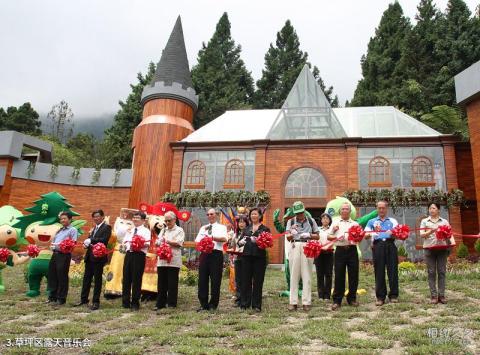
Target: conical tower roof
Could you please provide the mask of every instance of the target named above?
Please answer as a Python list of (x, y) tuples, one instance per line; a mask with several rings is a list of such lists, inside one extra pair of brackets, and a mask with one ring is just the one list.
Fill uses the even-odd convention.
[(307, 65), (305, 65), (299, 75), (284, 103), (280, 112), (268, 134), (268, 139), (279, 139), (283, 140), (294, 139), (342, 138), (347, 136), (323, 92)]
[(198, 105), (198, 97), (195, 92), (190, 73), (182, 26), (181, 19), (179, 15), (157, 66), (155, 74), (150, 84), (145, 87), (142, 96), (142, 104), (150, 100), (160, 98), (171, 98), (181, 100), (196, 109)]

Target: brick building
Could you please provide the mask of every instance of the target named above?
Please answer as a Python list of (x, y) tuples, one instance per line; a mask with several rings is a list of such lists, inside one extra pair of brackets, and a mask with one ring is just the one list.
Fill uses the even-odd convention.
[[(199, 101), (191, 80), (180, 18), (176, 23), (159, 63), (152, 83), (145, 88), (142, 96), (143, 120), (135, 130), (132, 146), (134, 153), (132, 168), (120, 171), (85, 169), (77, 170), (71, 167), (53, 168), (49, 163), (51, 149), (42, 142), (15, 132), (1, 133), (12, 136), (10, 146), (0, 137), (0, 175), (3, 179), (0, 195), (2, 204), (10, 204), (22, 210), (41, 194), (54, 190), (65, 196), (84, 217), (94, 208), (102, 207), (115, 218), (121, 207), (137, 208), (140, 202), (155, 203), (166, 193), (189, 190), (210, 191), (229, 190), (268, 191), (272, 202), (266, 212), (266, 224), (272, 226), (272, 211), (278, 208), (284, 210), (297, 200), (302, 200), (315, 219), (323, 212), (328, 201), (349, 190), (389, 189), (394, 188), (416, 189), (463, 190), (470, 207), (442, 208), (442, 214), (449, 219), (454, 230), (469, 233), (478, 233), (477, 197), (480, 192), (480, 149), (475, 150), (475, 134), (479, 119), (478, 100), (467, 107), (471, 124), (473, 155), (470, 145), (451, 135), (443, 135), (393, 107), (364, 107), (332, 108), (306, 65), (303, 69), (281, 109), (229, 111), (194, 132), (192, 122)], [(401, 223), (416, 225), (422, 214), (417, 209), (397, 209), (394, 215)], [(190, 241), (205, 218), (205, 210), (193, 209), (192, 219), (185, 226)], [(23, 145), (39, 150), (34, 171), (21, 153)], [(270, 263), (283, 262), (283, 245), (280, 239), (270, 253)], [(415, 236), (407, 241), (407, 251), (414, 257), (422, 255), (415, 247)], [(362, 246), (365, 257), (369, 258), (369, 248), (366, 244)], [(358, 208), (361, 214), (367, 213), (370, 208)], [(472, 167), (477, 173), (474, 178)]]

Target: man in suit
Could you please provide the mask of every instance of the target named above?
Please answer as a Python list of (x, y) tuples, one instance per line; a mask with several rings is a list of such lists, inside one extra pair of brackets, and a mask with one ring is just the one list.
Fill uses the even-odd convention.
[(92, 250), (94, 245), (98, 243), (103, 243), (106, 247), (111, 235), (111, 226), (105, 223), (104, 212), (100, 209), (92, 212), (92, 216), (95, 226), (90, 230), (89, 237), (84, 242), (84, 246), (87, 250), (84, 258), (85, 268), (80, 302), (74, 306), (88, 305), (89, 299), (88, 300), (92, 281), (92, 277), (94, 280), (94, 289), (91, 309), (95, 310), (99, 309), (103, 270), (104, 266), (107, 261), (107, 255), (100, 257), (95, 257)]

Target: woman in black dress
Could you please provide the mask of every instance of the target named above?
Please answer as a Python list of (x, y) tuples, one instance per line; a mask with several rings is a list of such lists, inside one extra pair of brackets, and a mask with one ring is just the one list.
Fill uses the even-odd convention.
[(238, 254), (233, 255), (235, 275), (235, 297), (236, 295), (235, 304), (236, 308), (241, 306), (241, 300), (242, 268), (242, 263), (241, 254), (243, 251), (243, 247), (239, 247), (237, 243), (242, 237), (245, 230), (249, 223), (248, 216), (246, 215), (239, 215), (236, 219), (236, 223), (234, 242), (236, 247), (235, 250)]
[(263, 218), (262, 212), (257, 208), (253, 208), (249, 213), (250, 224), (247, 228), (238, 242), (239, 247), (243, 247), (242, 259), (241, 304), (242, 309), (252, 308), (256, 311), (260, 313), (262, 304), (262, 292), (266, 267), (267, 263), (266, 250), (259, 248), (255, 241), (262, 232), (270, 232), (269, 228), (262, 224)]

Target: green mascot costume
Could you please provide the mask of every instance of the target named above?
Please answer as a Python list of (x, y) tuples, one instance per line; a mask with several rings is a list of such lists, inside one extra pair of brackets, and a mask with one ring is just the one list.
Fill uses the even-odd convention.
[(21, 247), (26, 245), (27, 243), (25, 239), (21, 238), (21, 234), (19, 229), (12, 227), (18, 220), (22, 213), (13, 207), (8, 205), (6, 205), (0, 208), (0, 248), (6, 248), (10, 250), (10, 255), (8, 258), (6, 263), (0, 263), (0, 293), (5, 291), (2, 278), (2, 269), (8, 266), (18, 265), (28, 261), (28, 257), (22, 257), (17, 255), (17, 253)]
[[(370, 219), (377, 217), (377, 211), (375, 210), (357, 219), (356, 216), (356, 210), (352, 203), (347, 198), (338, 196), (336, 198), (328, 202), (324, 211), (329, 214), (333, 220), (340, 218), (340, 209), (343, 203), (349, 203), (351, 207), (351, 218), (361, 225), (364, 229)], [(284, 233), (286, 224), (288, 220), (294, 217), (292, 208), (288, 208), (282, 219), (283, 219), (282, 223), (279, 219), (280, 210), (276, 209), (273, 214), (274, 225), (278, 233)], [(285, 256), (284, 260), (285, 274), (287, 285), (287, 291), (282, 291), (280, 295), (287, 297), (289, 296), (290, 282), (289, 264), (288, 257), (288, 252), (287, 248), (291, 244), (285, 242)], [(305, 215), (309, 218), (311, 218), (311, 214), (306, 211)], [(359, 253), (361, 258), (361, 250), (357, 247)], [(300, 284), (299, 290), (301, 290), (301, 286)]]
[[(63, 211), (72, 213), (73, 216), (78, 216), (79, 214), (71, 210), (72, 205), (69, 204), (63, 196), (56, 192), (51, 192), (40, 196), (42, 199), (35, 201), (33, 207), (26, 208), (26, 211), (31, 212), (31, 214), (20, 217), (14, 227), (20, 229), (22, 237), (27, 240), (29, 244), (36, 244), (41, 250), (39, 255), (31, 261), (28, 267), (27, 277), (29, 286), (29, 291), (25, 294), (29, 297), (35, 297), (40, 295), (40, 288), (43, 277), (47, 278), (49, 264), (52, 254), (50, 247), (56, 233), (61, 227), (58, 216)], [(76, 220), (72, 222), (72, 226), (78, 229), (81, 235), (81, 227), (87, 222), (82, 220)]]

